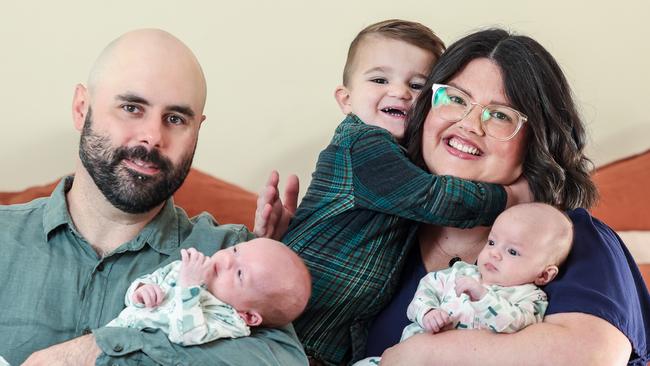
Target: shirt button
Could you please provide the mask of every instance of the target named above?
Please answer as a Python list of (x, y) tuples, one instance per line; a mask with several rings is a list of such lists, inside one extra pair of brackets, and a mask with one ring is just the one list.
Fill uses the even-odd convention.
[(99, 264), (96, 268), (96, 269), (98, 272), (102, 272), (104, 268), (104, 264), (103, 262)]
[(88, 328), (84, 328), (86, 329), (83, 329), (82, 334), (85, 335), (92, 333), (90, 332), (92, 331)]
[(122, 346), (118, 344), (113, 347), (113, 351), (117, 352), (121, 352), (123, 351), (123, 347)]

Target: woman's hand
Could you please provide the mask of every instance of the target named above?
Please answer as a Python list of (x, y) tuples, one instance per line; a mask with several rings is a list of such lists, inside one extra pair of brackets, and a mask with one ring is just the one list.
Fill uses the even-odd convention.
[(258, 236), (280, 240), (286, 231), (290, 221), (294, 216), (297, 206), (299, 187), (299, 182), (298, 177), (294, 175), (290, 175), (287, 179), (284, 196), (284, 205), (280, 198), (278, 186), (279, 180), (279, 174), (274, 169), (271, 173), (267, 182), (258, 195), (257, 206), (255, 216), (254, 234)]

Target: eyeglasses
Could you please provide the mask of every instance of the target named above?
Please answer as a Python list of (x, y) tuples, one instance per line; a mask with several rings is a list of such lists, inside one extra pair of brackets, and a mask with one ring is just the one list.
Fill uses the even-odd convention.
[(516, 135), (527, 120), (525, 115), (507, 106), (492, 104), (484, 106), (478, 103), (472, 101), (470, 97), (464, 92), (454, 87), (441, 84), (434, 84), (432, 87), (433, 93), (432, 102), (432, 106), (441, 118), (446, 121), (455, 123), (467, 117), (474, 107), (478, 106), (482, 108), (480, 116), (482, 129), (488, 135), (500, 141), (506, 141), (511, 139)]

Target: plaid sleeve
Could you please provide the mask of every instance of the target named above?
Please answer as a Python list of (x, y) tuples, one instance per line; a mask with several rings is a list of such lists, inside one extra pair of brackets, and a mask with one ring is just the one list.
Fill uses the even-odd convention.
[(387, 132), (376, 129), (369, 129), (353, 142), (349, 150), (352, 168), (355, 204), (368, 209), (395, 215), (419, 222), (465, 228), (492, 224), (496, 218), (505, 208), (507, 198), (505, 190), (501, 185), (471, 181), (449, 176), (441, 176), (429, 174), (411, 162), (401, 148)]

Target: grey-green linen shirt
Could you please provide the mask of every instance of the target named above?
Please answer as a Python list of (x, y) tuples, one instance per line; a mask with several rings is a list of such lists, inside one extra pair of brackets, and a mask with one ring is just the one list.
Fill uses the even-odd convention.
[(158, 330), (139, 330), (124, 328), (107, 328), (103, 326), (118, 315), (123, 308), (126, 290), (133, 280), (179, 258), (181, 248), (194, 247), (207, 254), (252, 238), (252, 234), (242, 225), (228, 225), (218, 226), (210, 215), (202, 214), (190, 220), (182, 209), (175, 208), (170, 198), (159, 214), (132, 241), (125, 243), (104, 258), (99, 258), (89, 244), (75, 229), (68, 212), (65, 195), (72, 183), (72, 178), (67, 178), (60, 183), (51, 197), (38, 199), (26, 204), (0, 206), (0, 354), (13, 365), (19, 365), (34, 351), (92, 332), (103, 353), (97, 359), (96, 365), (306, 365), (307, 360), (291, 326), (278, 329), (256, 328), (249, 337), (220, 340), (197, 346), (185, 347), (172, 344), (164, 333)]

